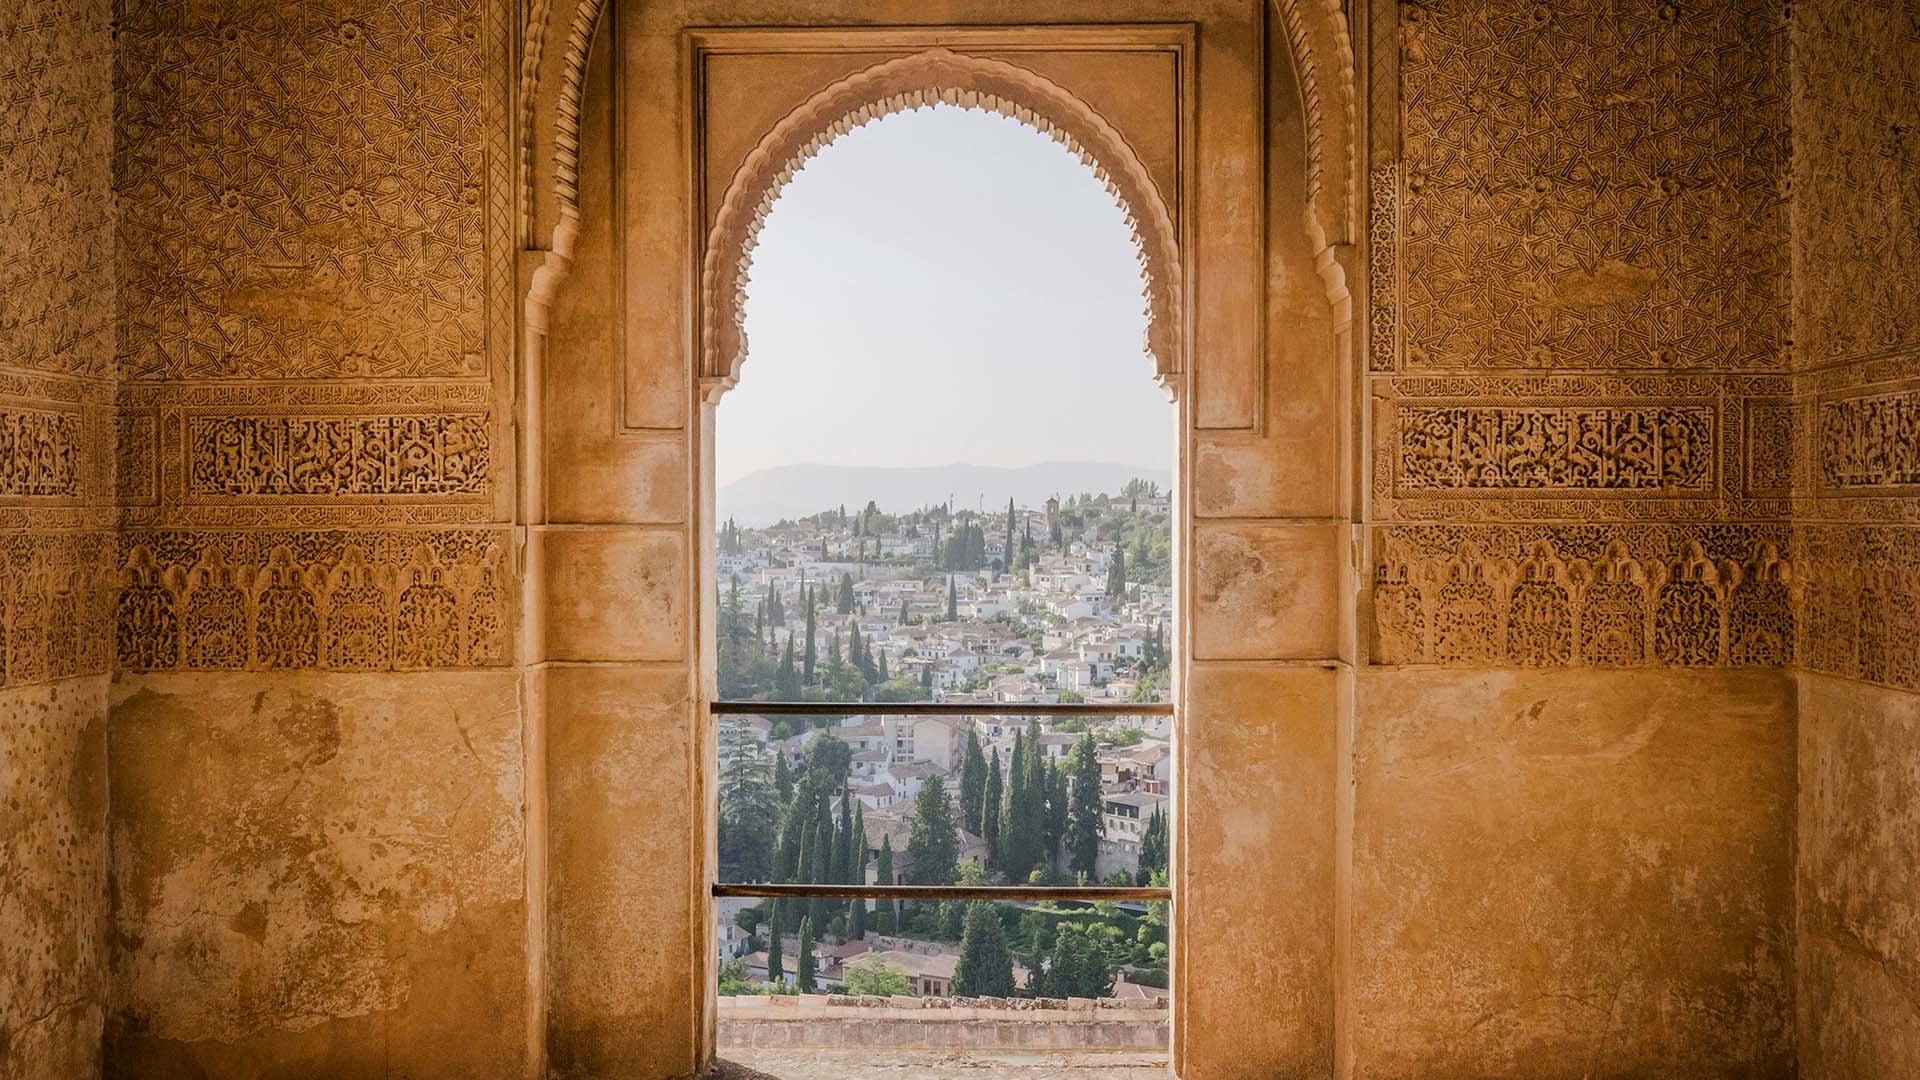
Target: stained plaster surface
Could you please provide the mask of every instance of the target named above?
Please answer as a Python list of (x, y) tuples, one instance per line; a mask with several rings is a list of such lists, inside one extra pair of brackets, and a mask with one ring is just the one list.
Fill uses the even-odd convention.
[(1798, 860), (1798, 951), (1801, 1076), (1814, 1080), (1874, 1080), (1920, 1076), (1920, 695), (1807, 673), (1798, 676), (1800, 707), (1800, 806)]
[(125, 676), (114, 685), (111, 741), (113, 974), (107, 1057), (109, 1076), (327, 1076), (490, 1077), (516, 1075), (524, 1058), (525, 932), (521, 733), (513, 673), (218, 674)]
[(1405, 670), (1367, 674), (1357, 693), (1352, 884), (1352, 1049), (1357, 1080), (1394, 1077), (1554, 1080), (1602, 1076), (1783, 1077), (1793, 1076), (1791, 893), (1794, 742), (1792, 684), (1774, 672), (1484, 672)]
[(105, 983), (106, 777), (106, 677), (91, 676), (0, 691), (0, 1078), (7, 1080), (64, 1080), (98, 1074)]

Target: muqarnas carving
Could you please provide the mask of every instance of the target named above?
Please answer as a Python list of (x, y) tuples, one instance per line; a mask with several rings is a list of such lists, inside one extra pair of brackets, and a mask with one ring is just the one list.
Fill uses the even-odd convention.
[(1700, 5), (1519, 2), (1515, 0), (1426, 0), (1401, 7), (1402, 176), (1400, 270), (1406, 284), (1398, 310), (1402, 369), (1717, 370), (1780, 368), (1786, 322), (1786, 219), (1781, 181), (1788, 157), (1781, 5), (1751, 0)]
[(405, 416), (193, 416), (188, 420), (189, 494), (195, 497), (246, 497), (269, 496), (326, 497), (483, 494), (487, 490), (490, 454), (488, 420), (483, 412)]
[(1895, 526), (1804, 526), (1797, 535), (1796, 563), (1801, 566), (1802, 620), (1800, 663), (1812, 671), (1920, 690), (1920, 529)]
[(1374, 578), (1375, 662), (1552, 667), (1716, 666), (1774, 667), (1791, 661), (1795, 626), (1785, 527), (1653, 526), (1620, 528), (1443, 526), (1386, 528), (1375, 535), (1378, 554)]
[(494, 666), (508, 662), (508, 575), (506, 534), (487, 529), (425, 532), (159, 532), (126, 537), (116, 613), (116, 655), (127, 669), (260, 669), (409, 670)]
[(1521, 489), (1533, 491), (1592, 491), (1710, 492), (1714, 487), (1715, 413), (1710, 406), (1518, 407), (1486, 406), (1402, 407), (1396, 413), (1400, 448), (1397, 487), (1438, 494), (1453, 490)]
[(0, 407), (0, 497), (76, 497), (80, 495), (80, 441), (81, 419), (77, 414)]
[(1906, 389), (1895, 392), (1824, 401), (1819, 405), (1819, 465), (1822, 484), (1829, 488), (1872, 488), (1920, 484), (1920, 390)]

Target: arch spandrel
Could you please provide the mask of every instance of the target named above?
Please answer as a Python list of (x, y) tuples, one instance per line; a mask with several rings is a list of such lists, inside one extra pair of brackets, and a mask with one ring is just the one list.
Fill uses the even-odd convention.
[(736, 382), (748, 348), (743, 327), (745, 291), (758, 232), (784, 187), (814, 154), (848, 131), (891, 114), (943, 104), (995, 112), (1026, 125), (1081, 157), (1119, 203), (1136, 245), (1147, 297), (1147, 352), (1153, 357), (1158, 381), (1172, 390), (1183, 367), (1184, 338), (1181, 322), (1182, 267), (1173, 200), (1162, 191), (1120, 131), (1068, 90), (1028, 69), (1003, 61), (936, 48), (876, 63), (824, 87), (786, 115), (760, 139), (734, 172), (708, 230), (701, 256), (699, 376), (704, 396), (713, 402)]

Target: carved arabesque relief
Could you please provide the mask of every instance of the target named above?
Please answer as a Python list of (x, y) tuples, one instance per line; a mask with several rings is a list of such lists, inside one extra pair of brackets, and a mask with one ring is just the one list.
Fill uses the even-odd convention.
[(191, 416), (187, 421), (190, 496), (270, 497), (275, 496), (325, 497), (476, 494), (485, 491), (489, 458), (489, 423), (485, 413), (459, 413), (418, 416)]
[(1767, 369), (1781, 367), (1786, 307), (1782, 178), (1786, 164), (1786, 119), (1780, 8), (1751, 0), (1691, 8), (1678, 4), (1514, 3), (1507, 0), (1427, 0), (1402, 7), (1400, 55), (1403, 161), (1399, 200), (1402, 369)]
[(1436, 493), (1490, 489), (1710, 492), (1715, 486), (1716, 417), (1712, 407), (1676, 405), (1552, 406), (1405, 406), (1397, 410), (1400, 489), (1426, 489)]
[(1835, 489), (1883, 488), (1920, 485), (1920, 389), (1906, 389), (1819, 402), (1817, 441), (1819, 479), (1823, 487)]
[(127, 670), (316, 668), (334, 670), (420, 670), (504, 665), (507, 661), (508, 535), (491, 529), (432, 532), (154, 532), (129, 534), (124, 540), (116, 614), (116, 660)]
[(505, 12), (497, 0), (430, 5), (378, 0), (348, 7), (281, 2), (234, 5), (130, 4), (119, 23), (116, 166), (120, 241), (121, 370), (130, 379), (293, 377), (486, 377), (510, 343), (512, 154), (507, 142)]
[(1432, 663), (1468, 666), (1778, 666), (1795, 632), (1786, 590), (1793, 577), (1783, 555), (1788, 539), (1785, 526), (1629, 526), (1595, 527), (1400, 526), (1378, 530), (1374, 594), (1376, 663)]
[(0, 533), (0, 683), (10, 686), (107, 672), (110, 663), (114, 541), (110, 533)]
[(1920, 349), (1920, 236), (1912, 227), (1914, 208), (1920, 205), (1920, 123), (1920, 73), (1913, 60), (1920, 52), (1920, 12), (1902, 0), (1829, 0), (1792, 5), (1794, 165), (1793, 169), (1796, 351), (1808, 366)]
[(96, 377), (113, 373), (113, 199), (111, 165), (113, 139), (112, 6), (109, 0), (10, 0), (0, 6), (0, 148), (0, 249), (8, 253), (0, 269), (0, 365), (30, 371)]
[(747, 351), (744, 324), (745, 293), (756, 235), (787, 181), (821, 148), (851, 129), (896, 112), (944, 105), (995, 112), (1030, 126), (1080, 156), (1118, 201), (1136, 241), (1147, 301), (1147, 352), (1154, 358), (1157, 376), (1170, 390), (1184, 363), (1180, 308), (1182, 274), (1176, 228), (1167, 193), (1160, 192), (1122, 135), (1077, 97), (1034, 72), (997, 59), (966, 55), (940, 48), (882, 62), (826, 87), (783, 119), (751, 151), (728, 186), (703, 250), (701, 285), (701, 378), (708, 398), (715, 400), (736, 382)]
[(1801, 600), (1803, 615), (1799, 648), (1799, 664), (1814, 671), (1920, 691), (1920, 549), (1911, 528), (1849, 525), (1810, 525), (1797, 529), (1795, 562), (1802, 567)]

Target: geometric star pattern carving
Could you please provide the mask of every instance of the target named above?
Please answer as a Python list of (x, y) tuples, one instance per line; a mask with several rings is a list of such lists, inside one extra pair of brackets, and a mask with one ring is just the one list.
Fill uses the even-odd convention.
[(1769, 369), (1782, 365), (1787, 280), (1783, 175), (1787, 158), (1783, 36), (1777, 4), (1752, 0), (1685, 7), (1642, 0), (1562, 0), (1553, 4), (1494, 0), (1436, 0), (1403, 8), (1401, 82), (1403, 126), (1403, 369)]
[(1800, 353), (1809, 365), (1920, 347), (1920, 109), (1920, 7), (1897, 0), (1850, 0), (1793, 5), (1796, 236), (1799, 272), (1795, 311)]
[(8, 0), (0, 5), (0, 244), (9, 256), (0, 262), (0, 364), (40, 372), (100, 377), (111, 375), (113, 348), (111, 49), (110, 4), (107, 0)]
[(487, 21), (499, 16), (474, 0), (383, 0), (327, 5), (268, 0), (220, 5), (151, 2), (128, 3), (117, 51), (121, 276), (122, 374), (128, 378), (479, 376), (487, 373), (488, 169), (495, 97)]

